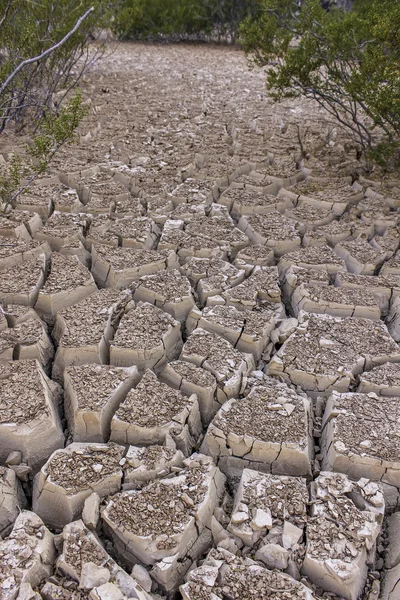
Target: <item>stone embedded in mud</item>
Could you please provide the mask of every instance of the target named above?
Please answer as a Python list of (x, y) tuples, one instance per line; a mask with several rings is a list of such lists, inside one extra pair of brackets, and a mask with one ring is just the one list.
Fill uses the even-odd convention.
[(49, 525), (59, 528), (72, 521), (81, 517), (85, 500), (95, 491), (101, 498), (120, 491), (123, 473), (120, 462), (125, 452), (123, 447), (112, 444), (93, 444), (73, 443), (66, 448), (54, 452), (46, 463), (35, 477), (32, 502), (34, 511)]

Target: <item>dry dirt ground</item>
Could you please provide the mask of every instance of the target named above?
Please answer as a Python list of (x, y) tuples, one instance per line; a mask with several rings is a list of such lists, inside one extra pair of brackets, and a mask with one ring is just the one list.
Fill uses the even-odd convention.
[[(100, 61), (83, 82), (83, 93), (91, 108), (73, 145), (62, 149), (48, 170), (0, 221), (0, 600), (114, 600), (135, 599), (234, 600), (400, 599), (400, 323), (399, 180), (363, 174), (355, 146), (315, 104), (294, 99), (275, 106), (266, 95), (263, 71), (250, 70), (241, 51), (211, 46), (125, 44)], [(0, 164), (24, 141), (9, 130), (0, 141)]]

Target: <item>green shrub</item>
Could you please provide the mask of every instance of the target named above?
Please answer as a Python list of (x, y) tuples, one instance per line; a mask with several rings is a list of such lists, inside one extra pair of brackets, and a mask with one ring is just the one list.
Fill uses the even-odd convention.
[(339, 10), (324, 11), (318, 0), (304, 0), (299, 11), (297, 0), (260, 0), (261, 14), (256, 18), (247, 19), (241, 29), (241, 39), (243, 47), (255, 64), (261, 66), (270, 65), (267, 75), (267, 86), (272, 97), (278, 101), (283, 98), (303, 96), (315, 100), (349, 132), (361, 147), (368, 169), (374, 158), (388, 166), (391, 160), (398, 157), (400, 125), (400, 2), (396, 0), (358, 0), (350, 13)]

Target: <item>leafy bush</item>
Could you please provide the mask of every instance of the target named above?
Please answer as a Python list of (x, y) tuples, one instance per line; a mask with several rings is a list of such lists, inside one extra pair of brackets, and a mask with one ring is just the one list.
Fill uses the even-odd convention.
[[(14, 154), (11, 163), (2, 172), (0, 179), (0, 198), (5, 208), (44, 170), (58, 148), (72, 140), (76, 128), (86, 112), (79, 93), (70, 98), (70, 92), (74, 89), (86, 71), (105, 50), (105, 40), (93, 44), (97, 32), (103, 27), (109, 27), (118, 1), (107, 2), (103, 0), (68, 0), (29, 2), (22, 0), (0, 0), (0, 135), (10, 122), (15, 122), (17, 132), (24, 128), (33, 138), (24, 157)], [(64, 107), (62, 102), (69, 98)]]
[(188, 3), (188, 0), (124, 0), (122, 9), (114, 24), (114, 30), (120, 38), (141, 39), (151, 39), (158, 38), (171, 40), (192, 39), (212, 39), (218, 41), (222, 39), (235, 42), (237, 30), (240, 23), (246, 16), (253, 14), (257, 4), (256, 0), (192, 0)]
[(301, 96), (314, 99), (345, 128), (349, 131), (360, 146), (369, 169), (372, 158), (387, 166), (391, 160), (398, 160), (400, 128), (400, 2), (396, 0), (357, 0), (351, 13), (338, 10), (325, 11), (317, 0), (304, 0), (299, 9), (297, 0), (260, 0), (261, 14), (256, 18), (247, 19), (241, 29), (241, 40), (244, 48), (255, 64), (261, 66), (270, 65), (267, 75), (267, 86), (273, 98), (278, 101), (284, 98)]

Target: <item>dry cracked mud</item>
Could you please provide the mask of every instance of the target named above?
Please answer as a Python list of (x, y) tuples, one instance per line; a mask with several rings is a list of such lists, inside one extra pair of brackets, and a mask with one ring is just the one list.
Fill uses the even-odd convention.
[[(295, 99), (274, 105), (266, 96), (263, 71), (250, 70), (241, 51), (223, 46), (119, 44), (94, 66), (81, 85), (90, 109), (72, 146), (62, 148), (48, 169), (0, 218), (0, 600), (130, 600), (400, 600), (400, 179), (361, 174), (355, 146), (313, 103)], [(9, 127), (0, 140), (0, 169), (26, 141)]]

